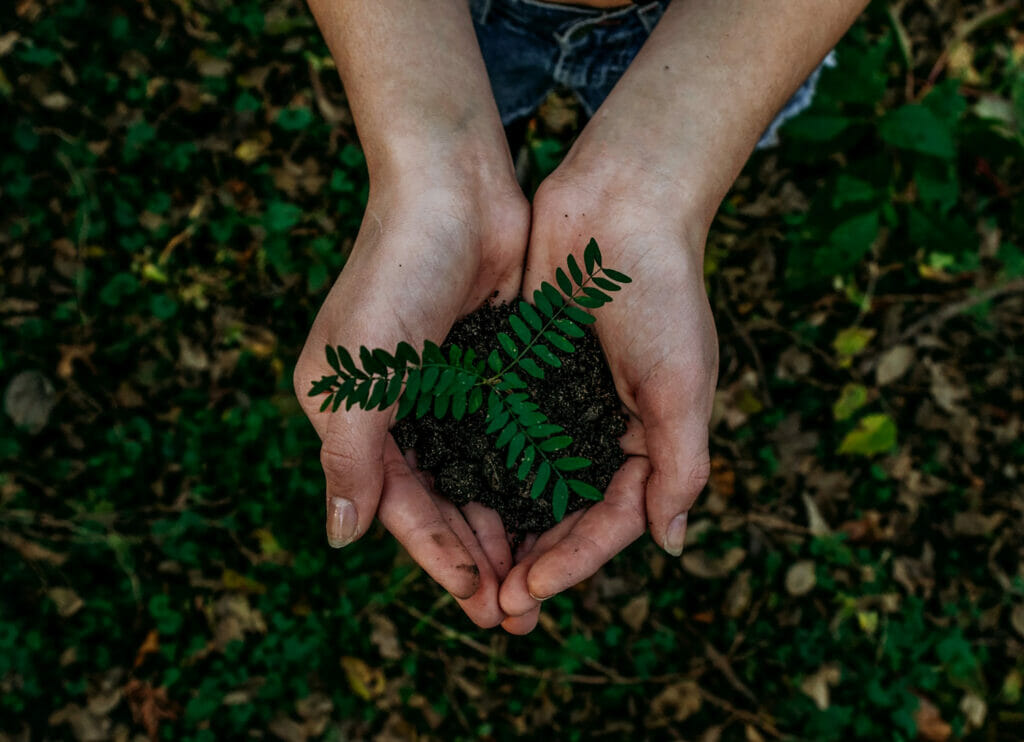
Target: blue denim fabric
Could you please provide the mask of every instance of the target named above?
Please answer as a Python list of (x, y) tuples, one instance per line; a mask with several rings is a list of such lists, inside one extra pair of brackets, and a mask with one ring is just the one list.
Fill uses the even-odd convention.
[[(592, 116), (632, 61), (667, 7), (670, 0), (653, 0), (609, 10), (559, 4), (537, 0), (469, 0), (479, 42), (503, 123), (507, 125), (532, 113), (553, 89), (564, 86), (575, 94), (588, 116)], [(757, 146), (761, 148), (777, 144), (780, 125), (810, 105), (822, 67), (835, 65), (831, 53), (786, 104), (766, 131)]]

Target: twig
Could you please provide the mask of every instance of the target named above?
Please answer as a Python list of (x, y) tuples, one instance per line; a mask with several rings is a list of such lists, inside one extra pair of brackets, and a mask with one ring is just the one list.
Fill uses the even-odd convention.
[[(768, 407), (774, 406), (764, 365), (757, 347), (744, 326), (743, 326), (729, 308), (728, 301), (723, 299), (720, 303), (722, 310), (728, 318), (730, 322), (747, 347), (753, 358), (763, 395)], [(719, 288), (721, 288), (721, 281), (719, 281)]]
[(958, 315), (976, 306), (1006, 294), (1024, 292), (1024, 278), (1019, 278), (991, 288), (957, 302), (945, 306), (937, 311), (926, 316), (911, 325), (900, 334), (896, 344), (918, 335), (927, 329), (934, 331), (943, 324)]

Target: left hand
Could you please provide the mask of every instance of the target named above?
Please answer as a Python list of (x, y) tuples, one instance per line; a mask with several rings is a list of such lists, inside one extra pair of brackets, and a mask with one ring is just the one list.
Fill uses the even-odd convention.
[(634, 281), (615, 294), (613, 301), (594, 311), (596, 330), (630, 423), (622, 445), (629, 458), (610, 483), (604, 499), (583, 512), (573, 513), (540, 537), (505, 578), (500, 593), (501, 609), (509, 616), (501, 625), (511, 633), (528, 633), (536, 623), (541, 601), (584, 580), (649, 528), (655, 541), (674, 557), (681, 554), (687, 515), (709, 476), (708, 429), (718, 371), (717, 336), (703, 282), (703, 250), (706, 222), (683, 219), (685, 196), (673, 183), (660, 183), (656, 174), (639, 172), (634, 180), (610, 162), (598, 172), (581, 173), (569, 160), (540, 187), (534, 201), (532, 227), (523, 292), (528, 298), (543, 280), (550, 281), (570, 250), (579, 258), (591, 236), (599, 242), (605, 265), (630, 275)]

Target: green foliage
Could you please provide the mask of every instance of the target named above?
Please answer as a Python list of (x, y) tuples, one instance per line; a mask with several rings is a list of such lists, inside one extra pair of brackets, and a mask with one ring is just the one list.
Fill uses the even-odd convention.
[(439, 419), (449, 415), (457, 420), (486, 408), (486, 433), (496, 436), (494, 448), (506, 450), (505, 464), (527, 487), (534, 500), (550, 489), (554, 519), (560, 521), (565, 515), (570, 492), (586, 499), (599, 500), (604, 496), (593, 486), (567, 474), (585, 469), (592, 463), (584, 457), (561, 455), (574, 441), (560, 425), (552, 424), (526, 391), (528, 384), (520, 372), (537, 379), (545, 379), (544, 367), (561, 368), (562, 362), (556, 352), (572, 353), (576, 350), (570, 338), (582, 336), (584, 327), (595, 320), (585, 309), (596, 309), (613, 300), (611, 294), (632, 280), (625, 274), (603, 266), (599, 246), (592, 238), (584, 250), (583, 268), (572, 254), (567, 257), (566, 270), (558, 267), (555, 278), (559, 288), (545, 281), (534, 293), (534, 305), (521, 300), (508, 321), (512, 333), (500, 332), (496, 338), (500, 347), (482, 358), (476, 350), (450, 345), (447, 357), (435, 343), (426, 340), (420, 353), (403, 340), (393, 354), (381, 349), (358, 348), (358, 359), (345, 347), (325, 347), (326, 361), (334, 372), (313, 383), (308, 396), (326, 395), (319, 410), (336, 412), (340, 407), (384, 410), (398, 402), (396, 419), (430, 414)]

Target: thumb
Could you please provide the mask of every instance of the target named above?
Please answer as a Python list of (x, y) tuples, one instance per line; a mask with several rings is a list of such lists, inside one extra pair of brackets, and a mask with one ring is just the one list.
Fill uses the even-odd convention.
[(684, 544), (688, 513), (707, 482), (710, 472), (710, 461), (708, 445), (708, 417), (702, 413), (703, 404), (692, 407), (681, 404), (685, 397), (667, 401), (667, 406), (657, 406), (652, 413), (643, 415), (647, 450), (652, 470), (647, 482), (645, 498), (649, 526), (654, 540), (672, 556), (680, 556)]
[(329, 545), (334, 548), (344, 547), (359, 538), (366, 530), (376, 514), (383, 487), (383, 456), (389, 416), (387, 412), (372, 412), (355, 409), (331, 413), (323, 436), (320, 460), (326, 479), (326, 532)]

